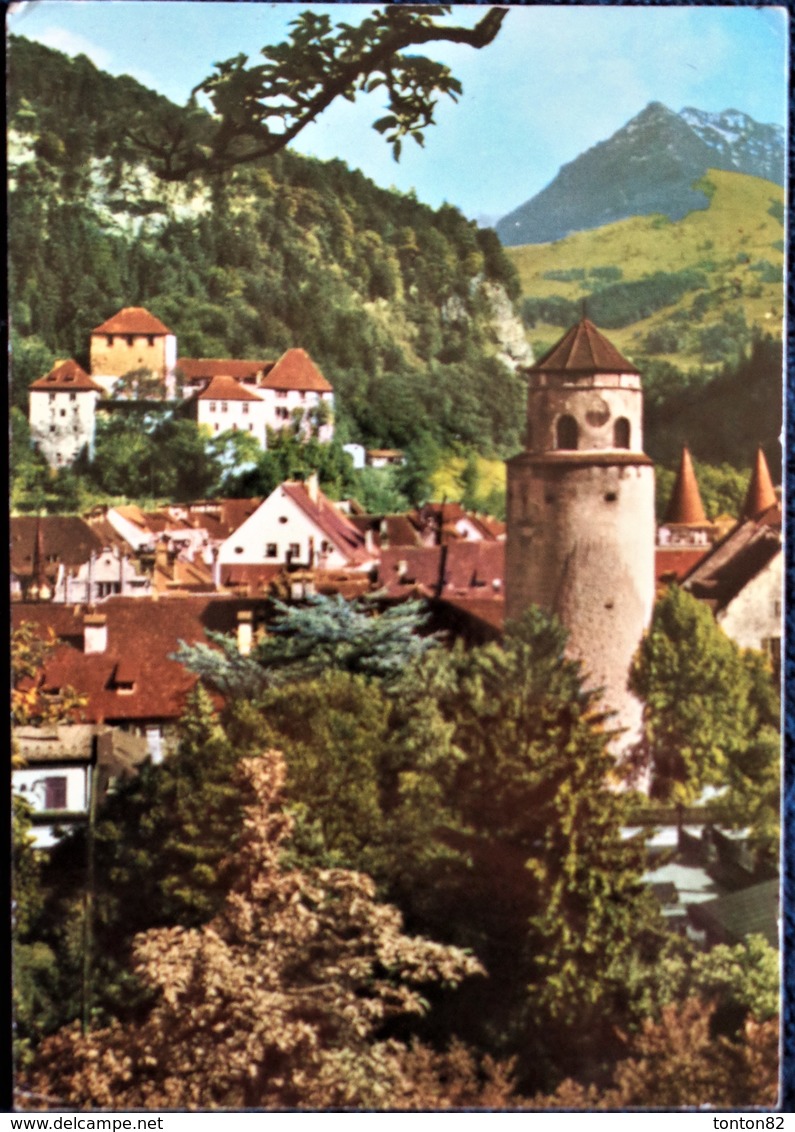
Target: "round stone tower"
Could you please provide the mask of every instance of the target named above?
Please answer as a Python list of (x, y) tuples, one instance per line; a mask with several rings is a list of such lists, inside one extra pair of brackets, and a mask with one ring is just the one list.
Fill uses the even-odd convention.
[(655, 593), (654, 470), (642, 447), (642, 392), (639, 372), (587, 319), (581, 320), (529, 371), (526, 450), (507, 461), (506, 619), (516, 619), (532, 603), (558, 616), (569, 632), (568, 653), (582, 661), (588, 685), (603, 688), (603, 705), (616, 713), (611, 723), (624, 730), (614, 747), (621, 752), (640, 736), (641, 704), (626, 688), (630, 663), (651, 617)]

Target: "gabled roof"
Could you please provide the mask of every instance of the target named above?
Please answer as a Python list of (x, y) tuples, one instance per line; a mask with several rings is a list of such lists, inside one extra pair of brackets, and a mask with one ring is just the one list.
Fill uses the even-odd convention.
[(93, 391), (104, 393), (103, 388), (98, 384), (72, 359), (57, 361), (51, 371), (46, 375), (37, 379), (31, 385), (29, 389), (54, 392), (58, 390), (79, 391)]
[(18, 577), (32, 576), (36, 558), (43, 556), (45, 573), (49, 577), (54, 577), (60, 564), (69, 567), (76, 567), (88, 562), (92, 553), (99, 554), (106, 545), (85, 520), (76, 516), (53, 516), (19, 516), (10, 518), (11, 570)]
[(505, 542), (481, 540), (459, 540), (443, 546), (414, 547), (406, 546), (385, 548), (381, 552), (377, 584), (391, 596), (406, 595), (409, 591), (427, 596), (493, 598), (502, 593), (505, 570)]
[(689, 547), (672, 546), (655, 548), (655, 577), (657, 582), (674, 581), (681, 581), (709, 552), (709, 546)]
[(754, 467), (742, 510), (741, 515), (743, 519), (755, 519), (777, 503), (777, 498), (767, 462), (761, 446), (757, 451)]
[(258, 508), (262, 502), (262, 498), (257, 497), (249, 499), (219, 499), (208, 501), (199, 501), (186, 505), (190, 519), (193, 524), (206, 530), (211, 541), (223, 541), (241, 526)]
[(281, 491), (299, 507), (347, 558), (350, 564), (364, 564), (372, 556), (366, 552), (364, 536), (350, 520), (318, 489), (314, 502), (305, 484), (301, 482), (287, 481), (281, 485)]
[(677, 476), (663, 521), (667, 524), (707, 524), (707, 519), (704, 510), (690, 454), (688, 448), (684, 446)]
[(779, 909), (780, 883), (778, 879), (771, 879), (699, 904), (691, 905), (688, 910), (691, 921), (698, 927), (707, 931), (714, 941), (720, 941), (732, 944), (740, 942), (750, 934), (762, 934), (772, 947), (779, 947)]
[(218, 376), (232, 377), (241, 380), (245, 378), (254, 378), (263, 373), (275, 364), (271, 361), (245, 359), (241, 360), (230, 359), (178, 358), (177, 368), (187, 380), (208, 379)]
[(715, 613), (721, 612), (781, 551), (782, 514), (780, 504), (776, 503), (756, 519), (741, 522), (711, 549), (707, 554), (684, 578), (682, 586), (696, 597), (707, 601)]
[(583, 319), (574, 326), (537, 362), (529, 368), (529, 372), (547, 372), (581, 374), (596, 373), (638, 373), (637, 367), (622, 356), (613, 344), (587, 319)]
[(196, 396), (196, 400), (251, 401), (262, 403), (262, 397), (232, 376), (220, 375), (212, 378), (207, 386)]
[(173, 333), (168, 327), (143, 307), (127, 307), (122, 309), (94, 329), (92, 334), (130, 334), (153, 335), (169, 335)]
[[(195, 686), (196, 677), (172, 658), (181, 641), (208, 643), (206, 631), (233, 632), (238, 608), (252, 608), (251, 602), (225, 595), (190, 596), (155, 599), (112, 597), (102, 603), (101, 609), (107, 620), (107, 648), (103, 653), (85, 654), (83, 650), (83, 621), (86, 608), (49, 603), (15, 603), (12, 607), (13, 628), (30, 621), (44, 636), (51, 625), (61, 641), (45, 665), (45, 687), (53, 689), (69, 685), (89, 698), (84, 718), (89, 722), (109, 722), (131, 720), (174, 720), (182, 714), (189, 691)], [(116, 682), (118, 671), (133, 685), (132, 691), (119, 692)]]
[(293, 348), (286, 351), (267, 373), (260, 383), (261, 387), (270, 389), (324, 392), (333, 392), (333, 387), (324, 377), (306, 351), (300, 348)]

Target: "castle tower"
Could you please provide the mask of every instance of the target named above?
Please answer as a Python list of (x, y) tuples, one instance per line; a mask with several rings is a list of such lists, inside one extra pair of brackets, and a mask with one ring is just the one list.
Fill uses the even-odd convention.
[(603, 688), (603, 703), (616, 713), (612, 724), (626, 731), (615, 747), (623, 750), (640, 736), (641, 704), (626, 690), (629, 666), (651, 616), (655, 593), (654, 559), (655, 541), (653, 464), (642, 449), (642, 390), (638, 370), (585, 318), (528, 371), (529, 379), (526, 450), (507, 461), (508, 491), (506, 562), (506, 618), (515, 619), (532, 603), (558, 616), (569, 632), (568, 652), (582, 661), (589, 686)]
[(174, 373), (177, 360), (177, 341), (172, 331), (143, 307), (124, 308), (92, 330), (90, 338), (90, 365), (92, 378), (108, 392), (112, 391), (117, 379), (127, 374), (139, 371), (147, 371), (162, 380), (168, 396), (173, 396)]

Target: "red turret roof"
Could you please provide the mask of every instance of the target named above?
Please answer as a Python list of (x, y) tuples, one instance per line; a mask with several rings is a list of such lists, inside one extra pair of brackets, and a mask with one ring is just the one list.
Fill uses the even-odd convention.
[(692, 462), (688, 448), (683, 447), (680, 465), (673, 491), (663, 521), (667, 524), (706, 524), (708, 520), (704, 510)]
[(260, 384), (263, 388), (321, 392), (333, 392), (333, 388), (321, 373), (305, 350), (298, 348), (293, 348), (286, 351), (270, 370)]
[(587, 319), (583, 319), (563, 336), (534, 366), (530, 367), (532, 371), (582, 373), (638, 373), (637, 367), (623, 357), (611, 342)]
[(248, 388), (233, 377), (227, 376), (214, 376), (203, 391), (197, 395), (197, 400), (248, 401), (262, 402), (262, 398), (254, 391)]
[(130, 334), (153, 335), (169, 335), (174, 333), (158, 319), (143, 307), (128, 307), (121, 310), (93, 330), (93, 334)]
[(104, 392), (103, 388), (92, 380), (90, 376), (73, 360), (58, 360), (50, 372), (32, 383), (31, 390), (52, 391), (64, 390), (73, 391), (95, 391), (100, 393)]
[(762, 449), (758, 448), (755, 464), (741, 514), (742, 519), (755, 519), (777, 503), (777, 496), (772, 481), (768, 465)]

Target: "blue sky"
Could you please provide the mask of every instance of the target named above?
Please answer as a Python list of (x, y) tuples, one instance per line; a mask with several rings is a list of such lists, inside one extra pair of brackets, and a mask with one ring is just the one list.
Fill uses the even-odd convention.
[[(479, 51), (457, 45), (431, 45), (435, 56), (449, 63), (465, 88), (461, 101), (440, 103), (436, 127), (427, 132), (424, 150), (408, 141), (399, 165), (370, 125), (383, 111), (377, 92), (360, 103), (335, 106), (301, 137), (295, 148), (322, 158), (339, 157), (385, 186), (415, 193), (434, 207), (445, 201), (460, 207), (469, 217), (494, 221), (535, 194), (553, 179), (560, 166), (613, 133), (654, 99), (677, 111), (688, 105), (705, 111), (741, 110), (761, 122), (785, 125), (787, 110), (787, 15), (784, 7), (718, 6), (531, 5), (512, 8), (495, 43)], [(295, 12), (324, 5), (196, 0), (30, 0), (10, 5), (8, 29), (73, 55), (82, 52), (110, 74), (129, 74), (181, 104), (217, 61), (244, 52), (255, 59), (260, 46), (281, 40)], [(340, 20), (354, 18), (370, 5), (328, 5)], [(456, 5), (456, 19), (472, 23), (484, 12), (474, 6)]]

